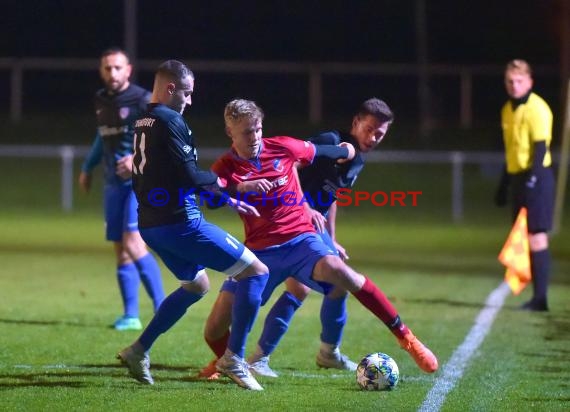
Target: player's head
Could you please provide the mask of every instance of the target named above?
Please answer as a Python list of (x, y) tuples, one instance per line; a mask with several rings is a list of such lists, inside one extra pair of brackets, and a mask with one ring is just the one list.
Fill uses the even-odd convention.
[(248, 159), (256, 157), (261, 147), (262, 131), (262, 124), (264, 116), (263, 110), (253, 101), (241, 99), (236, 99), (229, 102), (226, 106), (224, 112), (225, 127), (227, 135), (232, 139), (232, 145), (234, 149), (240, 157)]
[(394, 119), (394, 115), (388, 105), (383, 101), (377, 98), (370, 98), (362, 103), (353, 118), (352, 125), (350, 133), (358, 143), (359, 149), (363, 152), (368, 152), (372, 150), (382, 141)]
[(504, 80), (507, 93), (511, 98), (516, 99), (522, 98), (529, 93), (533, 86), (532, 71), (531, 67), (525, 60), (515, 59), (507, 63), (505, 70), (505, 75)]
[(125, 51), (119, 48), (108, 48), (101, 54), (99, 71), (106, 88), (109, 92), (116, 93), (125, 90), (129, 85), (129, 78), (132, 71), (132, 67), (129, 61), (129, 57)]
[(194, 73), (183, 63), (176, 60), (167, 60), (159, 66), (155, 75), (152, 99), (150, 100), (154, 103), (161, 103), (182, 114), (187, 104), (191, 105), (192, 101), (191, 97), (194, 90)]

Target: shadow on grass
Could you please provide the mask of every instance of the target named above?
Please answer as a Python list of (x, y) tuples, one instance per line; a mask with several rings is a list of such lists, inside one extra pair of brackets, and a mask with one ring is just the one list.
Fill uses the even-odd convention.
[[(0, 389), (14, 389), (26, 387), (58, 387), (79, 388), (99, 386), (92, 378), (114, 379), (114, 386), (121, 386), (148, 388), (153, 386), (141, 384), (128, 375), (128, 369), (117, 361), (117, 363), (65, 365), (43, 366), (21, 365), (17, 366), (28, 370), (34, 368), (41, 369), (33, 372), (29, 371), (18, 373), (8, 373), (0, 374)], [(198, 367), (176, 365), (152, 364), (151, 371), (155, 376), (155, 383), (198, 383), (211, 385), (211, 389), (223, 387), (227, 385), (234, 386), (234, 382), (223, 376), (219, 379), (209, 380), (197, 377)], [(172, 376), (165, 376), (168, 371)]]
[(486, 306), (484, 303), (459, 301), (455, 300), (445, 299), (441, 298), (437, 299), (406, 299), (408, 298), (400, 300), (407, 302), (420, 304), (425, 305), (423, 304), (436, 305), (442, 305), (454, 307), (460, 307), (480, 309), (484, 308)]
[(76, 322), (66, 321), (39, 320), (17, 319), (10, 319), (0, 318), (0, 323), (10, 324), (25, 325), (51, 326), (60, 325), (80, 327), (99, 328), (112, 328), (112, 325), (90, 324)]
[(14, 388), (12, 389), (27, 387), (58, 387), (79, 388), (83, 388), (89, 385), (84, 382), (80, 382), (76, 381), (72, 382), (64, 381), (59, 381), (57, 382), (27, 382), (5, 383), (0, 383), (0, 388)]

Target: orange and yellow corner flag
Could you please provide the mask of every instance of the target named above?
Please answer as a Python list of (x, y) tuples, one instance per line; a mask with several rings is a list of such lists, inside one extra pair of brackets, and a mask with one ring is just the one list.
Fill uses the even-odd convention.
[(505, 281), (511, 289), (513, 294), (518, 295), (526, 286), (531, 280), (531, 271), (529, 247), (527, 227), (527, 208), (521, 208), (519, 213), (508, 237), (498, 257), (499, 261), (506, 266)]

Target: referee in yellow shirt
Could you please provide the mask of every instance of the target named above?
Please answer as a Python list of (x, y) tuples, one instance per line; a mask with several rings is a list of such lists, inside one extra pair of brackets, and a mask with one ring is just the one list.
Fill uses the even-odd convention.
[(533, 296), (531, 300), (522, 305), (521, 309), (533, 311), (548, 311), (547, 296), (551, 259), (548, 247), (548, 232), (552, 227), (552, 222), (554, 199), (554, 175), (551, 167), (552, 161), (550, 150), (553, 116), (548, 104), (532, 90), (533, 83), (531, 66), (526, 61), (517, 59), (509, 62), (505, 70), (505, 86), (509, 99), (502, 108), (501, 118), (505, 151), (506, 167), (495, 197), (496, 204), (503, 207), (507, 202), (507, 189), (511, 185), (514, 219), (522, 206), (528, 209), (528, 227), (533, 287)]

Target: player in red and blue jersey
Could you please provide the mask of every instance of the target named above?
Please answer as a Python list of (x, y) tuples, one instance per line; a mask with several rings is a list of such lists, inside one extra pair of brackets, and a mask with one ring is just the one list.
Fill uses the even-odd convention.
[(103, 51), (100, 62), (100, 75), (106, 86), (95, 93), (95, 109), (98, 127), (93, 145), (83, 165), (79, 180), (80, 187), (86, 192), (90, 191), (93, 170), (102, 160), (104, 168), (104, 209), (106, 229), (106, 239), (113, 242), (117, 261), (117, 277), (123, 303), (123, 315), (118, 318), (113, 325), (116, 330), (141, 330), (142, 326), (139, 317), (139, 286), (142, 281), (156, 311), (164, 298), (164, 294), (159, 267), (154, 257), (148, 250), (138, 231), (136, 199), (132, 189), (131, 172), (133, 145), (134, 122), (145, 110), (151, 95), (148, 91), (130, 82), (129, 78), (132, 70), (127, 54), (122, 49), (113, 48)]
[[(337, 145), (345, 142), (356, 146), (356, 156), (351, 160), (340, 164), (330, 159), (323, 157), (316, 158), (312, 164), (299, 170), (300, 181), (303, 192), (311, 201), (310, 207), (306, 208), (323, 241), (344, 259), (349, 259), (345, 249), (337, 243), (335, 236), (336, 228), (336, 191), (342, 188), (352, 188), (365, 164), (365, 153), (372, 151), (385, 137), (394, 119), (392, 111), (385, 102), (377, 98), (371, 98), (362, 102), (352, 119), (352, 123), (349, 132), (342, 132), (334, 130), (323, 132), (309, 139), (312, 143), (322, 145)], [(254, 372), (259, 375), (276, 377), (277, 375), (269, 366), (269, 355), (274, 352), (280, 340), (286, 332), (293, 316), (310, 292), (309, 288), (293, 278), (289, 278), (285, 281), (286, 289), (274, 304), (265, 319), (264, 328), (255, 353), (248, 359)], [(317, 354), (316, 362), (319, 367), (356, 370), (356, 364), (340, 351), (342, 336), (347, 319), (346, 301), (348, 293), (335, 300), (324, 295), (320, 313), (322, 327), (320, 349)]]
[[(434, 372), (438, 367), (437, 359), (430, 350), (421, 343), (401, 320), (396, 310), (381, 290), (368, 278), (354, 271), (318, 235), (304, 206), (307, 199), (301, 190), (295, 175), (296, 163), (306, 164), (312, 162), (313, 158), (321, 156), (344, 162), (353, 158), (355, 153), (343, 154), (339, 151), (345, 148), (355, 149), (349, 143), (338, 146), (323, 146), (286, 137), (262, 138), (263, 112), (253, 101), (237, 99), (227, 104), (225, 111), (226, 132), (232, 140), (232, 151), (223, 156), (215, 162), (212, 168), (227, 185), (238, 192), (240, 199), (257, 207), (261, 217), (241, 215), (245, 230), (246, 238), (245, 242), (268, 267), (270, 275), (262, 297), (262, 303), (266, 302), (275, 288), (287, 278), (292, 277), (304, 285), (325, 295), (331, 299), (341, 299), (348, 292), (352, 293), (367, 309), (384, 322), (398, 339), (401, 346), (409, 352), (420, 368), (427, 372)], [(206, 340), (218, 357), (223, 352), (230, 322), (235, 283), (228, 279), (224, 284), (207, 321), (205, 332)], [(203, 376), (211, 368), (206, 367)]]
[(186, 105), (190, 105), (194, 86), (194, 76), (187, 66), (177, 60), (168, 60), (159, 66), (156, 74), (151, 101), (145, 114), (135, 122), (133, 169), (133, 185), (139, 204), (139, 225), (142, 238), (159, 255), (182, 285), (165, 299), (149, 324), (135, 342), (121, 351), (117, 356), (129, 369), (130, 374), (141, 383), (154, 384), (150, 369), (149, 350), (158, 337), (169, 329), (182, 317), (189, 307), (202, 298), (209, 290), (209, 280), (205, 270), (206, 266), (224, 273), (235, 281), (235, 303), (231, 309), (232, 313), (231, 333), (225, 353), (218, 361), (216, 367), (242, 387), (252, 390), (264, 390), (249, 371), (244, 358), (246, 340), (258, 312), (262, 292), (268, 279), (267, 268), (251, 251), (224, 230), (206, 221), (200, 210), (195, 194), (202, 192), (208, 193), (217, 206), (227, 204), (239, 212), (257, 214), (254, 207), (225, 196), (219, 190), (217, 175), (210, 171), (200, 170), (197, 164), (197, 152), (192, 133), (182, 116)]

